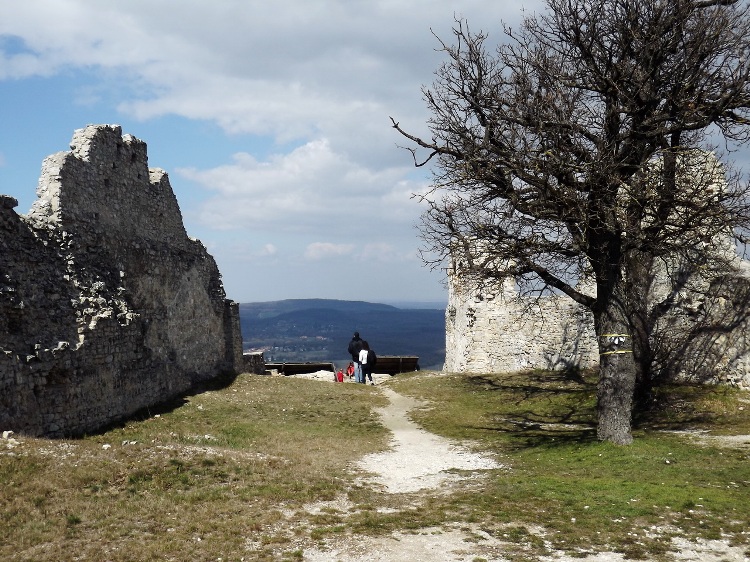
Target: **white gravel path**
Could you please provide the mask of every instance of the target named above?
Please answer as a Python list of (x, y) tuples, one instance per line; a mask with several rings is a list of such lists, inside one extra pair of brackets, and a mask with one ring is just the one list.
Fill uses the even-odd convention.
[(494, 459), (474, 453), (459, 444), (437, 435), (427, 432), (407, 417), (408, 411), (419, 406), (420, 402), (414, 399), (400, 395), (386, 387), (382, 387), (382, 391), (390, 400), (389, 406), (375, 410), (380, 414), (383, 425), (392, 432), (391, 450), (368, 455), (359, 461), (357, 469), (376, 475), (370, 480), (380, 484), (390, 493), (413, 492), (424, 489), (439, 489), (450, 481), (466, 478), (465, 474), (446, 472), (451, 470), (476, 471), (502, 467)]

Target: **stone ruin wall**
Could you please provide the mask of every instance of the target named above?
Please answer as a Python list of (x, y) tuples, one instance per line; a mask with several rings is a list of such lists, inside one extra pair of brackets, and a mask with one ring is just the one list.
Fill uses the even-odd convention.
[(238, 304), (226, 299), (218, 267), (203, 245), (185, 233), (179, 207), (164, 170), (148, 168), (146, 144), (130, 135), (122, 135), (120, 126), (98, 125), (75, 131), (69, 151), (51, 155), (44, 161), (37, 191), (38, 198), (26, 216), (15, 213), (16, 199), (0, 195), (0, 428), (33, 435), (61, 436), (85, 434), (122, 419), (143, 408), (161, 403), (221, 374), (241, 372), (243, 363)]
[(514, 282), (508, 281), (496, 292), (469, 285), (454, 275), (449, 275), (449, 298), (446, 313), (446, 359), (444, 369), (451, 372), (479, 373), (500, 372), (513, 372), (534, 369), (563, 369), (575, 366), (586, 368), (598, 365), (597, 343), (594, 335), (593, 315), (568, 298), (552, 297), (525, 301), (517, 296)]
[[(446, 313), (446, 358), (444, 369), (449, 372), (468, 373), (512, 372), (536, 369), (559, 370), (573, 367), (589, 368), (598, 367), (598, 348), (592, 313), (566, 296), (552, 296), (536, 299), (520, 297), (512, 280), (507, 280), (496, 293), (469, 283), (450, 271), (448, 276), (449, 298)], [(675, 367), (674, 377), (678, 380), (729, 384), (750, 390), (750, 325), (747, 309), (740, 315), (745, 320), (732, 330), (712, 334), (699, 331), (686, 347), (666, 351), (666, 361)], [(697, 301), (686, 295), (677, 312), (665, 318), (660, 329), (668, 334), (672, 331), (686, 332), (691, 329), (692, 312), (699, 309), (714, 319), (736, 318), (738, 302), (719, 295), (704, 297)], [(727, 284), (746, 297), (750, 289), (750, 263), (737, 259), (737, 274)], [(746, 299), (740, 306), (748, 307)]]

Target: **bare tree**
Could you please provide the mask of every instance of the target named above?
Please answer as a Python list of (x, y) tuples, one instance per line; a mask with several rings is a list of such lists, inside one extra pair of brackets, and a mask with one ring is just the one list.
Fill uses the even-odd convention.
[[(490, 53), (485, 32), (472, 33), (465, 21), (456, 21), (453, 44), (439, 42), (448, 59), (437, 71), (433, 86), (422, 90), (431, 113), (429, 140), (408, 133), (392, 118), (394, 128), (411, 141), (415, 165), (433, 164), (433, 188), (423, 199), (427, 206), (420, 229), (428, 250), (437, 257), (432, 266), (450, 259), (461, 265), (460, 274), (486, 283), (512, 274), (525, 291), (560, 291), (592, 311), (601, 354), (598, 390), (598, 437), (621, 445), (632, 441), (631, 420), (636, 385), (649, 385), (654, 354), (649, 338), (658, 317), (674, 307), (686, 264), (707, 262), (708, 248), (721, 236), (736, 234), (749, 225), (746, 191), (735, 176), (718, 183), (709, 157), (697, 162), (713, 138), (736, 144), (748, 140), (750, 97), (750, 16), (747, 3), (736, 0), (547, 0), (546, 12), (526, 18), (518, 31), (505, 28), (505, 41)], [(655, 270), (668, 271), (674, 288), (657, 303), (649, 302)], [(596, 296), (577, 290), (576, 282), (585, 276), (595, 280)], [(717, 271), (730, 266), (713, 256), (712, 265)]]

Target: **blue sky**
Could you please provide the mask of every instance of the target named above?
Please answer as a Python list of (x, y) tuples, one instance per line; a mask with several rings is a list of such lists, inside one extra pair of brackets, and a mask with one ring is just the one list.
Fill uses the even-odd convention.
[(377, 302), (446, 300), (442, 271), (432, 271), (421, 262), (416, 224), (423, 209), (410, 195), (424, 191), (430, 180), (425, 170), (415, 170), (389, 120), (391, 115), (413, 132), (424, 134), (428, 117), (419, 88), (430, 83), (442, 59), (431, 31), (448, 40), (455, 15), (499, 38), (502, 21), (517, 25), (523, 10), (537, 7), (536, 1), (436, 0), (293, 0), (274, 2), (247, 0), (130, 0), (122, 3), (87, 0), (28, 0), (0, 3), (0, 192), (18, 198), (20, 214), (30, 209), (44, 156), (67, 149), (74, 130), (93, 123), (116, 124), (148, 144), (149, 165), (167, 170), (189, 234), (202, 240), (219, 264), (228, 297), (241, 302), (304, 298), (331, 298)]

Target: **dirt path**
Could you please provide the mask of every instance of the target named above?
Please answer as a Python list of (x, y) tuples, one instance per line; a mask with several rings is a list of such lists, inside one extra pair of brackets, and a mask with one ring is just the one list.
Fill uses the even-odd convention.
[[(385, 493), (394, 494), (436, 490), (446, 491), (453, 482), (471, 477), (481, 478), (483, 470), (502, 467), (495, 459), (475, 453), (458, 443), (426, 431), (408, 418), (409, 411), (421, 405), (421, 401), (401, 395), (382, 385), (381, 390), (390, 401), (385, 408), (376, 409), (384, 426), (392, 432), (391, 449), (366, 456), (357, 463), (356, 469), (363, 474), (362, 483), (381, 487)], [(310, 562), (346, 561), (351, 562), (379, 562), (424, 561), (469, 562), (480, 559), (490, 562), (504, 562), (506, 558), (486, 557), (487, 544), (499, 542), (484, 533), (474, 534), (471, 538), (464, 530), (445, 528), (427, 528), (415, 533), (395, 533), (388, 537), (347, 537), (330, 542), (325, 549), (305, 550), (304, 560)], [(349, 507), (339, 500), (338, 507), (344, 511)], [(315, 509), (332, 506), (316, 506)]]
[(499, 468), (500, 466), (494, 459), (471, 452), (465, 447), (437, 435), (427, 432), (408, 418), (408, 412), (420, 405), (420, 401), (400, 395), (385, 386), (381, 388), (390, 401), (389, 405), (376, 411), (380, 414), (383, 425), (392, 432), (391, 450), (366, 456), (358, 464), (358, 469), (362, 472), (375, 474), (370, 480), (382, 485), (387, 493), (398, 493), (413, 492), (425, 489), (437, 489), (466, 476), (453, 472), (446, 472), (451, 470), (472, 471)]
[[(377, 410), (385, 427), (393, 433), (390, 450), (366, 456), (357, 463), (358, 470), (368, 474), (362, 480), (381, 487), (385, 493), (392, 494), (419, 492), (450, 493), (451, 484), (460, 479), (483, 477), (482, 471), (502, 467), (495, 459), (475, 453), (460, 444), (426, 431), (409, 419), (408, 412), (421, 405), (419, 401), (399, 394), (383, 385), (380, 390), (389, 398), (389, 405)], [(412, 533), (395, 533), (387, 537), (342, 536), (327, 540), (321, 548), (305, 549), (303, 560), (307, 562), (405, 562), (409, 561), (472, 562), (479, 560), (490, 562), (509, 562), (503, 554), (511, 552), (513, 545), (493, 537), (473, 526), (464, 523), (436, 528), (428, 528)], [(672, 560), (688, 562), (738, 562), (747, 561), (742, 548), (731, 547), (725, 541), (706, 541), (695, 543), (675, 539)], [(612, 552), (602, 552), (584, 557), (571, 557), (561, 552), (553, 552), (549, 555), (537, 558), (541, 562), (616, 562), (625, 560), (622, 555)], [(325, 505), (308, 506), (311, 513), (332, 506), (345, 513), (351, 506), (344, 498)]]

